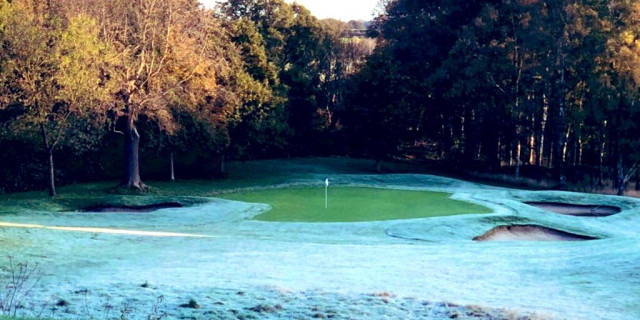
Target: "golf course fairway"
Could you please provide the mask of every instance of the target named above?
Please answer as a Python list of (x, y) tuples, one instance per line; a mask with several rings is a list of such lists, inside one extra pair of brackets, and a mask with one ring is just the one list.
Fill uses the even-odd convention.
[(450, 199), (451, 194), (439, 192), (413, 191), (360, 187), (333, 187), (328, 190), (328, 206), (325, 210), (325, 191), (323, 187), (315, 188), (294, 188), (272, 189), (237, 193), (224, 195), (224, 199), (253, 203), (262, 203), (270, 205), (271, 209), (257, 216), (255, 220), (265, 221), (294, 222), (356, 222), (411, 219), (466, 214), (491, 213), (490, 209), (476, 204)]

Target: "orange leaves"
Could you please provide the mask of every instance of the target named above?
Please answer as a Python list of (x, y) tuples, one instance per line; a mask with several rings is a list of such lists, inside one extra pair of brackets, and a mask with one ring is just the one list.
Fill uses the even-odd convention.
[[(112, 13), (123, 19), (112, 19), (107, 17), (99, 23), (105, 25), (105, 38), (110, 40), (112, 46), (122, 48), (119, 58), (119, 72), (117, 79), (128, 94), (128, 103), (139, 106), (128, 111), (145, 115), (156, 122), (162, 130), (172, 134), (179, 127), (172, 115), (177, 109), (193, 110), (198, 106), (206, 103), (206, 97), (216, 95), (217, 85), (216, 60), (213, 55), (214, 51), (210, 44), (208, 32), (211, 28), (210, 18), (198, 7), (197, 2), (186, 0), (141, 0), (127, 4), (121, 0), (111, 7)], [(131, 114), (136, 119), (139, 114)]]

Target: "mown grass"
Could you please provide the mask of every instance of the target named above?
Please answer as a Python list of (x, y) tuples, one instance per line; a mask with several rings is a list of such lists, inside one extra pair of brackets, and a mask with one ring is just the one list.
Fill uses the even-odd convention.
[(255, 219), (265, 221), (300, 222), (353, 222), (409, 219), (477, 213), (488, 213), (492, 211), (488, 208), (470, 203), (450, 199), (451, 194), (436, 192), (395, 190), (371, 188), (337, 187), (329, 189), (328, 208), (325, 209), (325, 199), (324, 187), (315, 188), (292, 188), (263, 190), (226, 194), (222, 196), (227, 199), (255, 203), (267, 203), (273, 208)]
[[(489, 212), (487, 208), (449, 199), (449, 195), (438, 193), (347, 188), (331, 189), (331, 205), (329, 210), (324, 210), (324, 192), (322, 188), (307, 189), (266, 190), (247, 193), (249, 191), (282, 184), (300, 177), (307, 177), (311, 174), (331, 175), (336, 174), (375, 174), (375, 161), (345, 158), (300, 158), (296, 159), (237, 162), (230, 162), (228, 168), (228, 175), (227, 179), (163, 181), (145, 181), (151, 188), (147, 193), (124, 192), (116, 188), (118, 181), (107, 181), (65, 186), (58, 189), (58, 196), (50, 199), (45, 191), (39, 191), (0, 195), (0, 214), (19, 214), (25, 209), (50, 212), (75, 211), (94, 206), (107, 205), (120, 205), (135, 206), (177, 201), (185, 205), (195, 204), (205, 200), (196, 197), (221, 197), (238, 200), (271, 204), (275, 208), (257, 219), (270, 221), (345, 222), (416, 218), (445, 215)], [(384, 167), (391, 172), (405, 172), (411, 168), (387, 162)]]
[(26, 208), (33, 210), (54, 212), (63, 211), (75, 211), (83, 208), (105, 204), (118, 205), (145, 205), (167, 201), (179, 201), (187, 206), (196, 200), (192, 197), (213, 197), (226, 193), (234, 191), (280, 184), (292, 179), (312, 173), (323, 174), (351, 174), (374, 173), (374, 161), (344, 158), (302, 158), (298, 159), (235, 162), (230, 162), (228, 166), (228, 177), (224, 179), (194, 180), (180, 180), (176, 182), (160, 181), (144, 181), (152, 188), (146, 193), (130, 193), (117, 189), (118, 181), (106, 181), (91, 183), (75, 184), (58, 188), (58, 196), (50, 199), (46, 191), (37, 191), (8, 194), (0, 194), (0, 214), (15, 214)]

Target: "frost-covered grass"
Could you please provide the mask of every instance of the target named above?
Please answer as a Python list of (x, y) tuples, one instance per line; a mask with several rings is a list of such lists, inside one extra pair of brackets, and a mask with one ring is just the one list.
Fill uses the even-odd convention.
[[(44, 191), (0, 196), (0, 221), (11, 227), (0, 227), (0, 285), (8, 281), (7, 255), (19, 262), (39, 263), (44, 273), (30, 300), (49, 303), (42, 316), (55, 319), (120, 319), (121, 310), (129, 312), (127, 319), (148, 319), (161, 296), (160, 312), (168, 312), (168, 319), (310, 319), (314, 318), (357, 319), (537, 319), (526, 315), (536, 313), (552, 319), (578, 319), (635, 320), (640, 318), (638, 263), (640, 256), (640, 200), (635, 199), (553, 191), (535, 192), (502, 188), (423, 174), (374, 174), (374, 161), (346, 159), (294, 159), (229, 164), (229, 179), (168, 182), (144, 181), (153, 188), (147, 195), (118, 194), (115, 181), (62, 187), (59, 196), (50, 200)], [(319, 209), (323, 207), (324, 177), (331, 179), (329, 207), (335, 206), (336, 188), (380, 188), (391, 196), (396, 191), (443, 196), (434, 203), (456, 200), (492, 208), (493, 213), (455, 215), (429, 218), (346, 223), (257, 222), (254, 218), (269, 211), (268, 201), (259, 198), (261, 204), (222, 200), (239, 194), (262, 193), (282, 188), (318, 190)], [(552, 242), (478, 243), (470, 240), (501, 224), (534, 224), (602, 239), (582, 242)], [(524, 202), (557, 202), (621, 207), (622, 213), (606, 217), (579, 217), (556, 214), (528, 205)], [(141, 213), (121, 212), (110, 213), (74, 212), (80, 208), (101, 204), (142, 205), (170, 201), (199, 205)], [(359, 200), (358, 208), (375, 201), (385, 202), (378, 194)], [(150, 233), (167, 232), (201, 236), (150, 237)], [(182, 308), (191, 298), (198, 302), (200, 309)], [(405, 203), (406, 195), (387, 197), (394, 202)], [(51, 306), (59, 300), (69, 301), (65, 308)], [(21, 315), (37, 315), (20, 308)], [(100, 230), (122, 230), (128, 232), (96, 232)], [(28, 228), (24, 225), (37, 225), (43, 228)]]
[(342, 187), (330, 188), (328, 208), (325, 209), (325, 190), (321, 187), (313, 188), (290, 188), (261, 190), (228, 194), (222, 197), (232, 200), (254, 203), (265, 203), (270, 205), (272, 209), (256, 217), (257, 220), (268, 221), (297, 222), (353, 222), (395, 220), (433, 217), (475, 213), (488, 213), (492, 211), (488, 208), (471, 203), (450, 199), (451, 194), (439, 192), (398, 190), (374, 188)]
[(0, 320), (52, 320), (51, 318), (35, 317), (18, 317), (4, 316), (0, 316)]

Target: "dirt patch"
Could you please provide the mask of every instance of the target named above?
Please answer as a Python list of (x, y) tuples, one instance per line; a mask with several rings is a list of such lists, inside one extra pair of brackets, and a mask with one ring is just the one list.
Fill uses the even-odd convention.
[(472, 240), (481, 242), (486, 241), (581, 241), (594, 240), (599, 239), (594, 237), (576, 234), (542, 226), (536, 225), (503, 225), (494, 228), (482, 235), (474, 238)]
[(580, 216), (599, 217), (610, 216), (622, 212), (619, 207), (604, 205), (580, 205), (563, 203), (545, 202), (526, 202), (524, 203), (547, 211), (565, 215)]
[(100, 205), (96, 206), (88, 207), (81, 211), (88, 212), (115, 212), (146, 213), (151, 212), (162, 209), (173, 208), (180, 208), (184, 206), (177, 202), (165, 202), (167, 203), (162, 203), (147, 205), (138, 206), (116, 205)]

